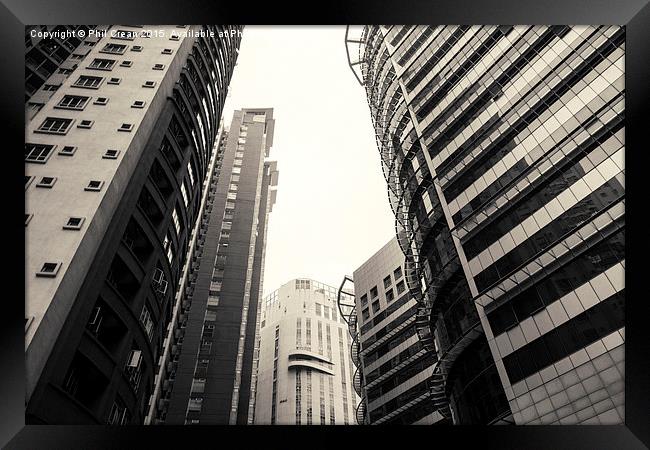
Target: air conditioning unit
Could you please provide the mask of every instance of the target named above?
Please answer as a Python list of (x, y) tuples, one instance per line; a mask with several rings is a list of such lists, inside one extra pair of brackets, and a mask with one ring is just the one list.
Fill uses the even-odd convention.
[(156, 292), (163, 295), (166, 293), (168, 285), (168, 282), (165, 280), (160, 281), (155, 289)]
[(159, 284), (161, 284), (164, 280), (164, 273), (161, 269), (157, 268), (156, 268), (153, 275), (153, 281)]

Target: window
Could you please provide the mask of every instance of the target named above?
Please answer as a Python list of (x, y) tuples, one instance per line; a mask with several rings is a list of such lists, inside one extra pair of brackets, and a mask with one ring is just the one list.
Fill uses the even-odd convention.
[(59, 74), (70, 75), (68, 74), (72, 73), (72, 69), (63, 68), (59, 68), (57, 73)]
[(379, 301), (378, 300), (372, 303), (372, 309), (373, 313), (377, 313), (375, 312), (379, 311), (380, 307)]
[(142, 371), (142, 351), (134, 348), (130, 352), (125, 367), (125, 371), (128, 377), (130, 383), (134, 390), (137, 391), (141, 377)]
[(49, 262), (45, 262), (39, 272), (36, 273), (36, 276), (43, 277), (55, 277), (61, 267), (61, 263)]
[(56, 177), (43, 177), (37, 182), (36, 187), (47, 188), (52, 188), (56, 181)]
[(102, 82), (104, 78), (95, 76), (81, 75), (73, 84), (72, 86), (76, 87), (92, 89), (98, 89)]
[(154, 70), (163, 70), (165, 66), (164, 64), (156, 63), (158, 64), (153, 64), (155, 65), (151, 68)]
[(38, 144), (33, 144), (25, 143), (25, 161), (27, 162), (44, 164), (48, 159), (51, 156), (52, 152), (55, 147), (54, 145)]
[(81, 217), (69, 217), (67, 221), (63, 226), (63, 229), (70, 230), (80, 230), (85, 220), (85, 218)]
[(192, 380), (191, 393), (203, 393), (205, 388), (206, 379), (204, 378), (196, 378)]
[(181, 183), (181, 192), (185, 206), (186, 208), (188, 205), (188, 199), (187, 192), (185, 186), (185, 182)]
[(118, 397), (113, 403), (109, 416), (107, 421), (108, 425), (127, 425), (130, 421), (130, 415), (126, 407), (122, 401)]
[(385, 288), (389, 287), (391, 284), (391, 278), (389, 274), (383, 281), (384, 287)]
[(146, 304), (141, 311), (140, 321), (145, 330), (147, 337), (151, 341), (153, 334), (154, 327), (154, 323), (149, 309)]
[(163, 244), (164, 249), (166, 252), (166, 256), (171, 266), (172, 263), (174, 254), (173, 253), (173, 247), (170, 235), (168, 233), (165, 237)]
[(44, 91), (47, 91), (52, 92), (57, 91), (60, 85), (46, 84), (42, 87), (43, 92)]
[(394, 277), (396, 280), (402, 277), (402, 271), (401, 267), (398, 267), (398, 268), (394, 270)]
[(61, 109), (83, 110), (91, 97), (83, 96), (69, 95), (65, 95), (58, 103), (54, 108)]
[(131, 106), (133, 108), (142, 108), (144, 107), (146, 102), (145, 101), (137, 100), (136, 102), (135, 100)]
[(26, 212), (25, 217), (25, 225), (26, 227), (31, 219), (32, 219), (33, 215), (34, 214), (27, 214)]
[(369, 311), (368, 309), (364, 309), (362, 312), (362, 317), (363, 321), (364, 321), (368, 320), (370, 316)]
[(63, 118), (47, 117), (35, 132), (41, 133), (56, 134), (65, 135), (69, 130), (73, 122), (72, 119)]
[(59, 155), (66, 156), (73, 156), (76, 151), (77, 147), (75, 146), (64, 146), (58, 153)]
[(393, 300), (394, 300), (394, 293), (392, 289), (386, 291), (385, 296), (386, 294), (386, 300), (389, 302)]
[(133, 128), (133, 124), (125, 123), (123, 123), (118, 129), (118, 131), (130, 132)]
[(177, 209), (177, 207), (175, 207), (172, 212), (172, 221), (173, 221), (177, 236), (179, 233), (180, 235), (180, 223), (178, 214)]
[(87, 186), (83, 189), (86, 191), (100, 191), (104, 183), (104, 181), (94, 180), (90, 180), (92, 181), (89, 181)]
[(81, 120), (79, 124), (78, 123), (77, 128), (90, 129), (94, 123), (94, 121), (90, 120)]
[(151, 88), (155, 87), (156, 83), (155, 81), (145, 81), (145, 82), (142, 86), (142, 87)]
[(143, 47), (139, 45), (135, 45), (131, 47), (131, 51), (136, 52), (141, 52)]
[(172, 49), (166, 48), (161, 51), (161, 54), (171, 55), (172, 53)]
[(405, 291), (405, 285), (404, 281), (400, 281), (396, 286), (397, 290), (397, 293), (400, 294)]
[(190, 398), (189, 402), (188, 403), (188, 411), (191, 411), (200, 412), (202, 407), (203, 398)]
[(119, 150), (109, 149), (108, 150), (107, 149), (102, 157), (104, 159), (117, 159), (117, 158), (119, 154)]
[(41, 110), (44, 105), (43, 103), (32, 102), (28, 102), (28, 106), (30, 110), (34, 111), (34, 113), (36, 113)]
[(179, 41), (180, 39), (181, 38), (177, 35), (172, 35), (170, 38), (170, 40), (175, 41)]
[(87, 68), (89, 69), (102, 70), (111, 71), (117, 61), (112, 59), (95, 58)]
[(120, 63), (121, 68), (122, 67), (132, 67), (133, 63), (131, 60), (125, 60)]
[(378, 291), (376, 286), (372, 288), (370, 292), (371, 296), (371, 298), (374, 298), (378, 296)]
[(107, 82), (107, 84), (115, 85), (119, 85), (121, 82), (121, 78), (117, 78), (113, 77), (114, 78), (110, 78)]
[(84, 55), (78, 54), (72, 54), (70, 57), (70, 59), (80, 60), (84, 58)]
[(109, 99), (110, 98), (104, 97), (99, 97), (92, 103), (95, 105), (105, 105), (108, 103)]
[(195, 181), (194, 177), (194, 173), (193, 168), (190, 161), (188, 161), (187, 168), (189, 179), (192, 187), (194, 185)]
[(100, 52), (102, 53), (117, 54), (123, 54), (126, 50), (127, 46), (122, 44), (111, 43), (107, 43)]
[(362, 307), (366, 306), (368, 302), (367, 294), (363, 294), (365, 295), (361, 296), (361, 303)]
[(34, 178), (33, 176), (25, 176), (25, 190), (30, 185)]

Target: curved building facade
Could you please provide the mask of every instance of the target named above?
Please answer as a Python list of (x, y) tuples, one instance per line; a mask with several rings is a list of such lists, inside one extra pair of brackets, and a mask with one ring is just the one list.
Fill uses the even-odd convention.
[[(174, 297), (188, 252), (192, 229), (198, 217), (210, 159), (214, 158), (219, 122), (240, 39), (238, 26), (233, 28), (191, 26), (163, 27), (166, 38), (146, 37), (139, 26), (117, 26), (96, 41), (27, 125), (25, 150), (26, 172), (26, 351), (27, 423), (66, 424), (138, 424), (144, 421), (164, 343), (175, 305)], [(213, 37), (184, 37), (189, 30), (214, 31)]]
[(259, 358), (257, 384), (266, 388), (257, 388), (254, 424), (315, 425), (346, 425), (355, 423), (355, 408), (359, 400), (352, 387), (353, 366), (350, 356), (350, 339), (345, 318), (338, 312), (336, 288), (308, 279), (296, 279), (288, 282), (265, 298), (260, 327)]
[(348, 55), (356, 76), (365, 87), (391, 203), (396, 218), (397, 238), (406, 257), (405, 270), (410, 291), (420, 304), (416, 316), (421, 342), (438, 356), (431, 380), (434, 401), (442, 414), (456, 423), (618, 423), (623, 421), (623, 296), (624, 182), (623, 147), (624, 83), (624, 29), (618, 27), (516, 26), (366, 26)]

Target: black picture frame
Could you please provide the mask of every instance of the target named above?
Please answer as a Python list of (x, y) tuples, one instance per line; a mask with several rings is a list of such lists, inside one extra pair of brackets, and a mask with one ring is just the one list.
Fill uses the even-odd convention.
[[(0, 10), (0, 40), (3, 50), (1, 111), (4, 127), (4, 164), (8, 169), (2, 176), (4, 204), (10, 204), (4, 237), (3, 325), (0, 329), (0, 446), (10, 449), (184, 448), (202, 439), (210, 449), (219, 446), (252, 447), (254, 439), (272, 448), (294, 446), (313, 448), (409, 446), (543, 449), (638, 449), (650, 447), (650, 339), (648, 335), (649, 302), (643, 285), (647, 236), (644, 230), (645, 182), (643, 172), (647, 166), (647, 151), (642, 150), (649, 125), (650, 75), (650, 5), (647, 0), (509, 0), (486, 2), (467, 0), (410, 1), (384, 0), (379, 2), (338, 0), (316, 4), (299, 3), (290, 7), (291, 15), (274, 3), (160, 0), (147, 2), (130, 0), (3, 0)], [(389, 23), (446, 24), (609, 24), (626, 26), (626, 155), (630, 155), (627, 173), (626, 250), (627, 267), (626, 288), (626, 421), (622, 426), (521, 426), (481, 427), (321, 427), (176, 427), (41, 426), (24, 424), (24, 283), (11, 281), (23, 278), (24, 241), (19, 238), (19, 207), (25, 207), (21, 179), (24, 162), (19, 152), (24, 140), (24, 26), (33, 24), (74, 23), (83, 24), (128, 23), (205, 23), (337, 24)]]

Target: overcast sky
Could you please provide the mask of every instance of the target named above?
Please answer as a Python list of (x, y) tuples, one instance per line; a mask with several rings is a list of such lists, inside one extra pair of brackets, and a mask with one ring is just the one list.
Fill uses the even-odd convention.
[(279, 177), (277, 200), (269, 219), (263, 291), (265, 296), (293, 278), (310, 278), (338, 287), (344, 274), (350, 274), (395, 235), (394, 220), (390, 207), (364, 89), (357, 82), (347, 63), (344, 39), (345, 27), (337, 26), (285, 27), (265, 26), (246, 26), (223, 117), (224, 123), (229, 124), (234, 109), (274, 107), (275, 129), (270, 158), (278, 161)]

